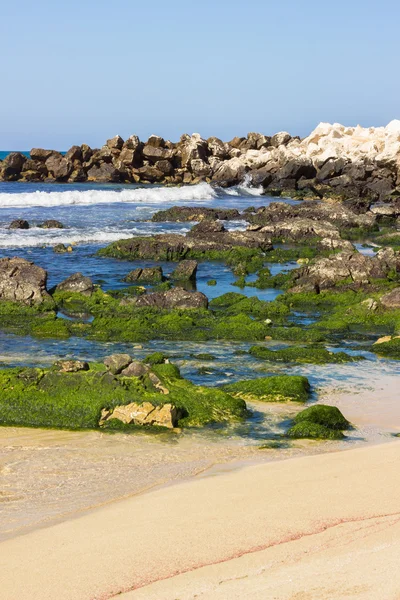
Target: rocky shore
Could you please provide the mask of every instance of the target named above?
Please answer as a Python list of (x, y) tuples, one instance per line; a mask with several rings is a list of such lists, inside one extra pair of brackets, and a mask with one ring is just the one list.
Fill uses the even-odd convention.
[(176, 144), (154, 134), (144, 143), (135, 134), (124, 141), (119, 135), (107, 141), (101, 149), (92, 149), (86, 144), (71, 147), (65, 154), (52, 150), (32, 148), (29, 158), (22, 153), (12, 152), (0, 164), (0, 180), (6, 181), (152, 183), (160, 183), (169, 185), (194, 184), (204, 181), (226, 186), (236, 185), (246, 179), (251, 185), (263, 187), (268, 194), (307, 198), (345, 198), (364, 197), (376, 202), (400, 197), (400, 121), (394, 120), (385, 127), (374, 128), (348, 127), (337, 124), (321, 123), (308, 137), (301, 139), (283, 131), (270, 137), (259, 133), (249, 133), (247, 137), (236, 137), (226, 143), (215, 137), (204, 139), (198, 134), (184, 134)]

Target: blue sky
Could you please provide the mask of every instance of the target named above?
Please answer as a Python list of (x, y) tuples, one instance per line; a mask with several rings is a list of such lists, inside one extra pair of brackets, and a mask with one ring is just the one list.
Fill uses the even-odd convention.
[(134, 0), (71, 0), (67, 2), (20, 0), (14, 3), (4, 2), (1, 10), (0, 37), (3, 50), (0, 85), (0, 149), (28, 149), (35, 145), (62, 149), (85, 142), (97, 146), (117, 133), (125, 137), (135, 132), (143, 139), (154, 132), (176, 141), (182, 132), (199, 132), (206, 137), (214, 135), (227, 139), (253, 131), (272, 133), (281, 130), (304, 136), (320, 121), (341, 122), (348, 125), (381, 125), (400, 117), (399, 36), (400, 5), (399, 1), (339, 0), (334, 2), (282, 0), (271, 2), (267, 0), (138, 1)]

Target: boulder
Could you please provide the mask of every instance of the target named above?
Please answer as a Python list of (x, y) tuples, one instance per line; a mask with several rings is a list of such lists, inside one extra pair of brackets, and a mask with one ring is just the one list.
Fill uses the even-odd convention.
[(141, 404), (135, 403), (115, 407), (112, 411), (103, 410), (100, 425), (103, 425), (107, 420), (116, 419), (126, 424), (147, 425), (152, 425), (170, 428), (174, 428), (177, 424), (179, 416), (178, 410), (171, 404), (165, 404), (161, 406), (155, 406), (149, 402), (145, 402)]
[(79, 293), (86, 296), (90, 296), (93, 292), (95, 288), (94, 284), (90, 278), (83, 275), (79, 271), (67, 278), (56, 286), (55, 291), (58, 292), (66, 292)]
[(67, 253), (68, 251), (68, 249), (64, 244), (60, 243), (61, 244), (57, 244), (53, 247), (53, 251), (56, 253)]
[(31, 306), (53, 301), (52, 300), (46, 289), (47, 277), (47, 272), (42, 268), (22, 258), (15, 257), (13, 258), (4, 258), (0, 259), (0, 300), (16, 302)]
[(60, 181), (67, 180), (72, 172), (73, 168), (72, 162), (58, 153), (54, 152), (45, 162), (45, 164), (49, 174), (55, 179)]
[(142, 152), (144, 157), (151, 162), (154, 163), (161, 160), (169, 160), (173, 158), (173, 151), (169, 149), (155, 146), (151, 145), (145, 145)]
[(37, 148), (32, 148), (30, 151), (30, 157), (31, 159), (44, 162), (56, 151), (47, 149)]
[(273, 147), (278, 147), (282, 145), (287, 145), (293, 137), (288, 133), (286, 132), (279, 132), (271, 137), (270, 144)]
[(218, 158), (222, 160), (225, 160), (229, 158), (229, 149), (228, 145), (222, 142), (223, 141), (216, 137), (211, 137), (207, 139), (207, 144), (210, 152), (213, 156)]
[(159, 266), (154, 267), (142, 268), (133, 269), (124, 279), (124, 281), (129, 282), (133, 282), (158, 283), (163, 281), (164, 279), (162, 268)]
[(136, 172), (139, 176), (141, 180), (151, 182), (149, 183), (161, 182), (164, 178), (164, 173), (159, 169), (155, 166), (148, 164), (136, 170)]
[(82, 148), (79, 146), (75, 145), (70, 148), (66, 153), (64, 157), (67, 160), (72, 161), (70, 162), (77, 161), (82, 161)]
[(60, 221), (52, 219), (48, 219), (41, 224), (40, 227), (46, 229), (62, 229), (65, 227), (64, 226)]
[(152, 217), (152, 222), (163, 222), (167, 221), (176, 222), (204, 221), (204, 219), (223, 220), (233, 220), (240, 219), (241, 215), (237, 209), (223, 209), (200, 207), (181, 207), (176, 206), (154, 213)]
[(9, 229), (23, 229), (25, 230), (30, 228), (29, 222), (23, 219), (16, 219), (11, 222), (9, 226)]
[(178, 265), (171, 275), (172, 278), (180, 281), (195, 280), (196, 278), (197, 269), (198, 265), (197, 261), (193, 260), (182, 260)]
[(181, 160), (181, 166), (184, 168), (190, 166), (193, 160), (198, 159), (205, 161), (209, 152), (208, 146), (206, 140), (202, 139), (198, 133), (195, 133), (191, 136), (185, 135), (181, 137), (179, 145), (179, 149)]
[(327, 289), (335, 287), (339, 284), (356, 286), (357, 287), (371, 283), (375, 279), (384, 279), (393, 267), (393, 260), (399, 260), (396, 255), (388, 260), (381, 256), (369, 257), (356, 252), (345, 251), (327, 258), (320, 258), (313, 263), (300, 269), (293, 274), (293, 281), (295, 286), (291, 291), (295, 292)]
[(85, 371), (89, 370), (89, 365), (87, 362), (78, 360), (60, 360), (55, 363), (55, 365), (60, 371), (65, 373), (74, 372)]
[(221, 184), (234, 185), (241, 182), (244, 178), (245, 174), (248, 169), (240, 158), (233, 158), (223, 162), (213, 175), (212, 180)]
[(399, 309), (400, 307), (400, 287), (394, 289), (390, 292), (384, 295), (381, 299), (381, 303), (385, 308), (394, 309)]
[(154, 134), (149, 137), (149, 138), (146, 143), (146, 145), (152, 146), (158, 148), (165, 148), (165, 140), (160, 136), (154, 135)]
[(132, 361), (129, 365), (120, 372), (121, 375), (127, 377), (141, 377), (150, 371), (150, 367), (138, 361)]
[(113, 149), (121, 150), (124, 144), (124, 140), (118, 135), (117, 135), (112, 138), (107, 140), (106, 144), (108, 148)]
[(20, 174), (27, 159), (25, 155), (19, 152), (10, 152), (6, 157), (3, 162), (2, 167), (2, 173), (3, 179), (11, 181), (19, 178)]
[(144, 295), (137, 298), (135, 305), (139, 307), (154, 307), (162, 309), (206, 309), (208, 306), (208, 300), (206, 296), (200, 292), (191, 292), (179, 287), (177, 287), (165, 292), (157, 292)]
[(124, 370), (132, 363), (132, 359), (130, 355), (121, 353), (122, 354), (115, 354), (108, 356), (104, 358), (103, 363), (112, 374), (116, 375), (120, 373)]
[(107, 163), (101, 163), (97, 165), (93, 165), (87, 172), (87, 177), (88, 181), (105, 182), (116, 182), (120, 181), (120, 174), (113, 164)]

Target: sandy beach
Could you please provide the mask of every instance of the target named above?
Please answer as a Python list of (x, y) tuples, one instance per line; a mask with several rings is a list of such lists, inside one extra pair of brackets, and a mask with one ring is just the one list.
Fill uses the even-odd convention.
[(400, 573), (397, 567), (400, 547), (400, 511), (398, 466), (400, 457), (400, 444), (397, 442), (347, 451), (291, 459), (213, 475), (209, 474), (113, 503), (76, 518), (5, 541), (0, 546), (1, 598), (5, 600), (23, 599), (96, 600), (118, 597), (137, 600), (183, 600), (195, 598), (272, 598), (276, 599), (373, 598), (395, 599), (400, 597)]

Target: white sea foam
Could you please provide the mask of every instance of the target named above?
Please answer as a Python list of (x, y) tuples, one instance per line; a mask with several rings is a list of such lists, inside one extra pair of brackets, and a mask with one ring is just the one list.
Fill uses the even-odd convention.
[(251, 175), (245, 175), (244, 179), (239, 185), (229, 188), (225, 190), (226, 194), (233, 196), (261, 196), (264, 192), (263, 186), (253, 187), (251, 184)]
[(93, 189), (83, 190), (68, 190), (60, 192), (49, 192), (39, 191), (20, 193), (0, 193), (0, 208), (13, 207), (46, 207), (76, 205), (84, 205), (118, 203), (138, 203), (145, 202), (149, 204), (175, 203), (208, 201), (217, 197), (217, 192), (208, 183), (201, 183), (197, 185), (177, 187), (160, 187), (126, 188), (119, 190), (99, 190)]
[[(161, 231), (151, 223), (146, 223), (144, 227), (138, 228), (134, 227), (129, 229), (123, 228), (119, 229), (109, 228), (95, 229), (97, 228), (79, 229), (45, 230), (40, 228), (32, 228), (28, 230), (12, 230), (0, 229), (0, 248), (9, 248), (13, 247), (17, 248), (30, 247), (51, 246), (62, 243), (66, 245), (75, 244), (103, 244), (138, 235), (145, 236), (153, 235)], [(176, 231), (164, 228), (162, 233), (176, 233)], [(183, 228), (178, 232), (183, 233), (188, 232), (188, 228)]]

